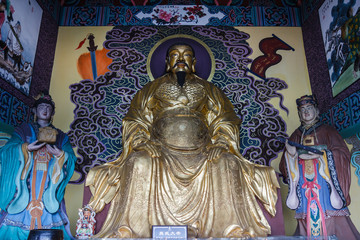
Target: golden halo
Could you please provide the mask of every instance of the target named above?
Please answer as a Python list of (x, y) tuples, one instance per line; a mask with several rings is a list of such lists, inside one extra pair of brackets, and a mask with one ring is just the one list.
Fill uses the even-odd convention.
[[(214, 75), (215, 71), (215, 59), (211, 50), (210, 49), (204, 42), (197, 38), (190, 35), (182, 34), (175, 34), (162, 39), (155, 44), (150, 51), (147, 60), (147, 72), (150, 79), (152, 82), (155, 78), (152, 69), (151, 65), (151, 61), (154, 53), (158, 48), (159, 46), (172, 39), (179, 38), (185, 38), (190, 39), (197, 42), (197, 43), (201, 45), (207, 53), (208, 54), (209, 62), (211, 65), (208, 71), (206, 71), (208, 74), (207, 81), (211, 81)], [(199, 62), (199, 58), (197, 56), (197, 63)], [(196, 49), (193, 50), (196, 52)], [(164, 60), (165, 62), (165, 58), (164, 56)]]

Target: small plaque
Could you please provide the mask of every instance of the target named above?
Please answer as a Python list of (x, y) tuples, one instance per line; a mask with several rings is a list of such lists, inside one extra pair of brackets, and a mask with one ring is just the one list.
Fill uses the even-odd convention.
[(153, 225), (152, 228), (152, 238), (155, 239), (165, 239), (172, 240), (187, 239), (187, 226), (185, 225), (178, 226), (172, 225)]

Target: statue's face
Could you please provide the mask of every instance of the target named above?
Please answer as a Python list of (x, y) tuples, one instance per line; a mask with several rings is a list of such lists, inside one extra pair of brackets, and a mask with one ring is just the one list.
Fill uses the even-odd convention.
[(40, 120), (50, 121), (51, 118), (53, 113), (53, 109), (51, 105), (46, 103), (41, 103), (36, 107), (35, 112), (37, 119)]
[(83, 216), (84, 214), (84, 219), (88, 221), (90, 221), (91, 212), (89, 211), (84, 211)]
[(194, 57), (194, 54), (192, 50), (189, 46), (185, 45), (174, 45), (169, 51), (169, 55), (167, 59), (167, 70), (170, 72), (174, 73), (182, 71), (188, 73), (195, 72), (194, 66), (195, 66), (196, 61)]
[(305, 104), (299, 108), (299, 115), (302, 122), (306, 124), (310, 124), (314, 122), (317, 118), (319, 114), (318, 110), (314, 105), (310, 104)]

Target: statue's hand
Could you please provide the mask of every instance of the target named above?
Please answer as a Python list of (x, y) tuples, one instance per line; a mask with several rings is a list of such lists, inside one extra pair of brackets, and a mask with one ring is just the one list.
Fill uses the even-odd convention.
[(53, 155), (57, 158), (60, 158), (64, 153), (64, 152), (55, 146), (52, 146), (48, 144), (46, 144), (46, 147), (49, 153)]
[(208, 160), (210, 161), (214, 161), (218, 160), (218, 159), (222, 153), (226, 151), (227, 150), (223, 147), (219, 146), (211, 146), (209, 150), (208, 156)]
[(293, 157), (297, 154), (296, 153), (297, 150), (295, 146), (291, 146), (288, 142), (288, 140), (286, 140), (285, 147), (286, 147), (286, 151), (290, 154), (291, 157)]
[(116, 165), (111, 164), (107, 163), (109, 164), (105, 164), (97, 166), (91, 169), (88, 174), (86, 180), (86, 186), (95, 187), (96, 189), (99, 185), (101, 187), (103, 186), (99, 182), (103, 181), (106, 182), (106, 185), (111, 185), (111, 186), (115, 185), (119, 182), (120, 176), (120, 171), (118, 166)]
[(119, 184), (121, 173), (118, 166), (109, 164), (105, 164), (103, 165), (97, 166), (89, 171), (88, 175), (86, 179), (86, 186), (89, 186), (93, 196), (88, 204), (94, 209), (95, 213), (101, 211), (105, 206), (108, 203), (113, 199), (117, 192), (119, 188)]
[(39, 149), (43, 147), (46, 143), (44, 143), (38, 144), (38, 140), (35, 141), (31, 143), (27, 146), (28, 151), (31, 152)]
[(161, 153), (158, 146), (157, 146), (150, 141), (147, 141), (140, 144), (134, 148), (134, 151), (143, 151), (143, 150), (148, 152), (151, 157), (160, 157), (161, 155)]
[(305, 154), (301, 154), (300, 153), (299, 158), (306, 160), (315, 159), (319, 159), (321, 156), (319, 154), (311, 153), (313, 152), (309, 152)]

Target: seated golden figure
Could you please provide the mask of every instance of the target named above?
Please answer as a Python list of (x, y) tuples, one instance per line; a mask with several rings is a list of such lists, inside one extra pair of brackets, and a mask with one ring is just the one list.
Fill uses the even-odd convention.
[(274, 170), (270, 167), (253, 164), (242, 156), (239, 151), (239, 128), (241, 121), (235, 114), (232, 104), (223, 92), (211, 83), (195, 75), (196, 60), (191, 46), (184, 44), (177, 44), (170, 47), (167, 53), (165, 75), (147, 84), (135, 96), (131, 103), (130, 109), (123, 121), (123, 153), (117, 160), (91, 169), (87, 177), (86, 185), (90, 187), (93, 196), (88, 204), (97, 212), (101, 211), (107, 203), (111, 204), (106, 220), (97, 237), (136, 238), (151, 237), (151, 225), (188, 225), (189, 237), (230, 237), (265, 236), (271, 233), (270, 227), (256, 199), (257, 197), (268, 212), (274, 216), (277, 197), (278, 182)]

